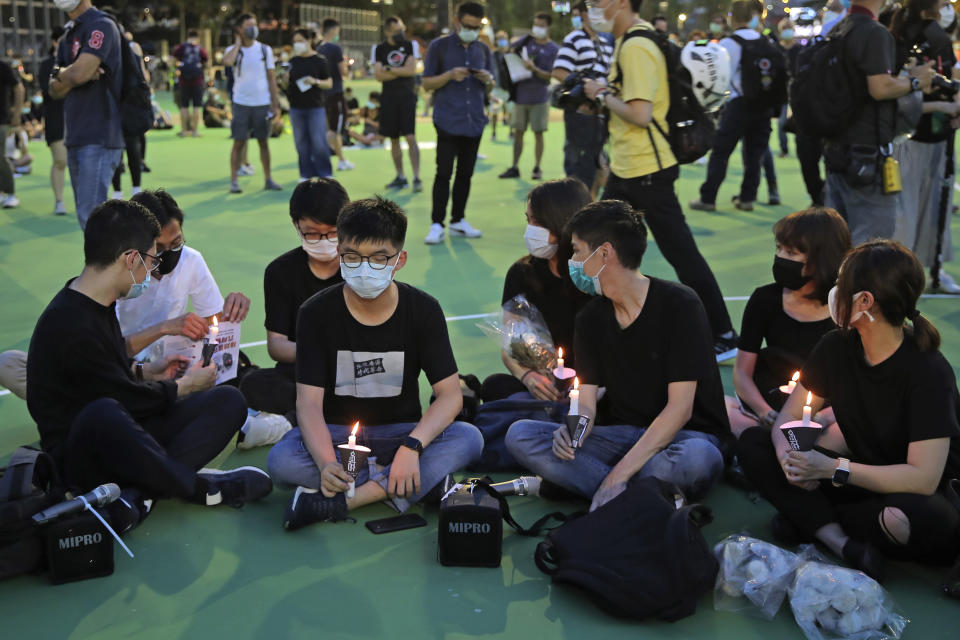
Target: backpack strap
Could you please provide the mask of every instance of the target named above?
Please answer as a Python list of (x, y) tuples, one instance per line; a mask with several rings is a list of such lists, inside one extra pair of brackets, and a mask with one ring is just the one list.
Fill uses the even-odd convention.
[(19, 447), (13, 454), (4, 473), (0, 478), (0, 503), (18, 500), (33, 494), (35, 470), (39, 460), (43, 459), (47, 454), (39, 450), (28, 447)]
[[(620, 58), (623, 48), (629, 39), (637, 37), (643, 37), (654, 42), (660, 48), (659, 36), (649, 29), (641, 28), (639, 29), (632, 29), (625, 34), (616, 53), (615, 65), (617, 75), (610, 82), (611, 85), (618, 84), (622, 85), (623, 73)], [(663, 166), (655, 139), (649, 125), (646, 129), (656, 158), (659, 170), (663, 171)], [(651, 123), (669, 144), (669, 137), (664, 131), (655, 118), (651, 118)], [(666, 65), (666, 55), (665, 60)]]
[(496, 500), (500, 504), (503, 520), (521, 535), (532, 537), (538, 536), (551, 519), (555, 519), (561, 524), (580, 516), (584, 512), (577, 512), (568, 515), (561, 512), (554, 512), (546, 515), (537, 520), (530, 528), (523, 528), (511, 515), (509, 505), (505, 497), (494, 489), (487, 480), (481, 479), (474, 482), (474, 491), (479, 490), (484, 491)]

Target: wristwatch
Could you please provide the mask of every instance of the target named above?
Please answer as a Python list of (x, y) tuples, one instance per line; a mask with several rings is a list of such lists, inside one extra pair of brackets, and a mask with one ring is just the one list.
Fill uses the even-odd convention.
[(52, 71), (51, 74), (50, 78), (53, 80), (59, 80), (59, 76), (62, 69), (60, 66), (55, 66)]
[(850, 464), (850, 460), (842, 457), (837, 459), (837, 464), (832, 479), (832, 483), (834, 487), (842, 487), (848, 483), (850, 472), (849, 466)]
[(915, 76), (911, 76), (910, 81), (911, 79), (911, 87), (912, 91), (916, 91), (920, 90), (920, 83), (919, 79)]
[(606, 97), (612, 92), (608, 89), (604, 89), (599, 92), (596, 97), (596, 101), (602, 106), (606, 106)]
[(405, 440), (402, 445), (403, 446), (416, 452), (418, 456), (422, 455), (423, 451), (423, 446), (422, 442), (418, 439), (411, 436), (408, 436)]

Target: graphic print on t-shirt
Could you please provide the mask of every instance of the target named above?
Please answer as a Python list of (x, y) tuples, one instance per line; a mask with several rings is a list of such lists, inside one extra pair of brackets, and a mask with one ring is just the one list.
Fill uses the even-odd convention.
[(382, 398), (399, 396), (402, 390), (404, 367), (404, 351), (388, 352), (357, 352), (338, 350), (337, 355), (337, 367), (335, 395), (362, 398)]

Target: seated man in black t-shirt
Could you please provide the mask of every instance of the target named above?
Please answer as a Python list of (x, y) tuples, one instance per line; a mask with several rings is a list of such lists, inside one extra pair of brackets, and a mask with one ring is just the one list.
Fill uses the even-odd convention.
[[(344, 207), (337, 220), (341, 273), (346, 281), (312, 297), (300, 308), (296, 348), (297, 408), (299, 427), (292, 430), (268, 453), (267, 465), (271, 475), (280, 485), (297, 488), (283, 522), (288, 531), (314, 522), (346, 520), (348, 510), (386, 500), (401, 513), (449, 475), (480, 457), (484, 439), (473, 425), (454, 421), (462, 407), (462, 392), (442, 310), (435, 299), (408, 284), (394, 282), (393, 275), (406, 265), (407, 255), (403, 248), (408, 219), (397, 204), (376, 198), (353, 202)], [(362, 425), (357, 441), (371, 449), (369, 468), (360, 468), (354, 497), (344, 495), (351, 479), (341, 464), (338, 446), (347, 442), (353, 423)], [(421, 414), (418, 380), (424, 371), (437, 399)]]
[(169, 356), (151, 364), (132, 364), (115, 312), (116, 300), (136, 298), (150, 285), (150, 273), (160, 266), (155, 243), (162, 229), (154, 215), (138, 203), (111, 200), (95, 208), (84, 230), (85, 268), (53, 298), (37, 322), (29, 349), (27, 376), (29, 412), (37, 423), (43, 449), (55, 459), (69, 488), (83, 493), (107, 481), (141, 491), (146, 498), (177, 497), (205, 505), (229, 504), (236, 507), (269, 494), (273, 486), (265, 472), (250, 466), (227, 472), (197, 471), (219, 454), (246, 420), (246, 405), (238, 391), (228, 386), (213, 388), (217, 367), (195, 364), (177, 379), (180, 366), (189, 362), (184, 356)]
[[(519, 462), (551, 482), (593, 500), (594, 508), (618, 495), (633, 477), (653, 476), (675, 483), (686, 492), (697, 496), (709, 489), (721, 472), (729, 430), (721, 382), (712, 347), (712, 333), (703, 306), (695, 292), (683, 285), (642, 275), (638, 270), (647, 245), (647, 231), (641, 216), (622, 201), (601, 201), (585, 207), (567, 224), (574, 252), (568, 266), (575, 287), (597, 297), (585, 306), (576, 319), (574, 345), (580, 384), (579, 414), (591, 419), (580, 447), (573, 449), (567, 427), (550, 422), (524, 420), (513, 423), (506, 437), (507, 448)], [(598, 388), (606, 387), (605, 397), (598, 403)]]
[(264, 276), (264, 293), (268, 354), (278, 364), (273, 368), (263, 368), (251, 372), (241, 381), (240, 388), (252, 409), (287, 417), (291, 423), (296, 423), (295, 412), (297, 395), (295, 377), (297, 315), (302, 304), (313, 295), (331, 286), (342, 282), (338, 253), (337, 216), (349, 199), (344, 187), (333, 178), (313, 178), (298, 185), (291, 196), (289, 210), (293, 225), (300, 239), (301, 245), (276, 258), (267, 266)]

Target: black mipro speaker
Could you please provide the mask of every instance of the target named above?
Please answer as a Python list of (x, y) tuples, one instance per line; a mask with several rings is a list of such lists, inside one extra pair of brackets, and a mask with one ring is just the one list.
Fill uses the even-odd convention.
[(485, 491), (474, 491), (472, 482), (468, 480), (447, 495), (441, 500), (438, 530), (438, 559), (443, 566), (488, 567), (500, 567), (501, 561), (503, 532), (501, 507), (499, 501)]
[(112, 536), (100, 522), (90, 513), (85, 512), (61, 519), (48, 525), (46, 531), (47, 553), (50, 580), (54, 584), (59, 584), (110, 575), (114, 572), (114, 541)]

